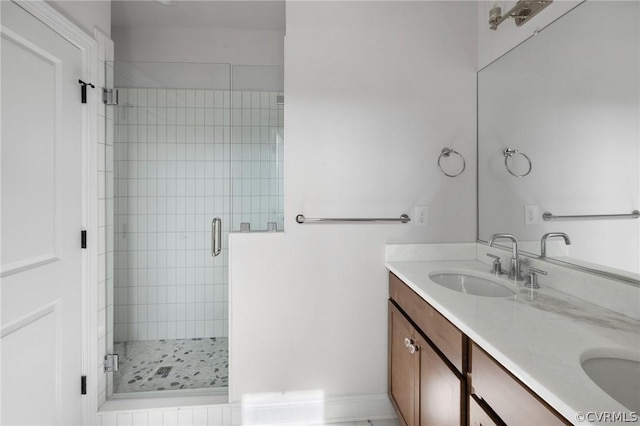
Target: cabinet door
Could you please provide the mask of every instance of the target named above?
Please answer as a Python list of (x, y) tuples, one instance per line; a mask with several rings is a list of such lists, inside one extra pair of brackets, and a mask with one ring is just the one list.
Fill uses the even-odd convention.
[(420, 352), (420, 426), (462, 426), (462, 412), (463, 403), (462, 398), (464, 393), (463, 382), (442, 359), (429, 344), (420, 338), (419, 340)]
[(396, 409), (398, 416), (406, 426), (416, 426), (417, 400), (419, 388), (419, 352), (412, 353), (406, 343), (410, 342), (415, 345), (416, 332), (400, 311), (389, 301), (389, 391), (390, 397)]

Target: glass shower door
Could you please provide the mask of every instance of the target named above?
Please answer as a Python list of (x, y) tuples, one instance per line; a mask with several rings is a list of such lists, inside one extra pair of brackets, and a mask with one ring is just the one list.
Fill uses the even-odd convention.
[(112, 339), (107, 339), (107, 345), (112, 344), (111, 352), (119, 354), (120, 370), (113, 374), (112, 389), (114, 395), (191, 389), (225, 392), (228, 381), (228, 237), (231, 221), (231, 72), (229, 64), (115, 62), (115, 86), (119, 92), (118, 105), (113, 107), (115, 128), (114, 157), (115, 227), (114, 322)]
[(232, 168), (232, 232), (263, 231), (283, 231), (284, 221), (284, 74), (282, 66), (241, 66), (233, 65), (232, 70), (232, 94), (231, 98), (232, 116), (231, 160)]

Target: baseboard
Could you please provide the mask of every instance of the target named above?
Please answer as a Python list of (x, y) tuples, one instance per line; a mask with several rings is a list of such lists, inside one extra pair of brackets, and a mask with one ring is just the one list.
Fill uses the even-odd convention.
[(376, 394), (331, 398), (324, 398), (319, 395), (309, 395), (299, 398), (276, 395), (266, 396), (259, 400), (241, 402), (232, 404), (232, 417), (234, 425), (320, 425), (344, 422), (395, 418), (395, 412), (386, 394)]
[(143, 426), (168, 426), (178, 424), (182, 426), (241, 426), (275, 425), (282, 426), (318, 426), (326, 424), (372, 420), (392, 419), (396, 417), (391, 404), (386, 394), (365, 395), (333, 398), (324, 398), (319, 391), (293, 394), (269, 394), (257, 396), (238, 403), (215, 403), (210, 396), (208, 400), (195, 399), (203, 397), (157, 398), (145, 402), (144, 398), (115, 401), (108, 401), (88, 424), (92, 425), (113, 426), (132, 424)]

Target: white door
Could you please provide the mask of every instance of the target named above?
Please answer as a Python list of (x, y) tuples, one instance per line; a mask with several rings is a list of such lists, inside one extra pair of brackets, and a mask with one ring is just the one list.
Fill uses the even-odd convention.
[(81, 76), (82, 53), (53, 30), (12, 2), (0, 0), (2, 29), (1, 42), (1, 215), (0, 219), (1, 243), (0, 259), (1, 295), (1, 425), (72, 425), (81, 423), (82, 323), (82, 256), (80, 242), (82, 211), (82, 110), (78, 80)]

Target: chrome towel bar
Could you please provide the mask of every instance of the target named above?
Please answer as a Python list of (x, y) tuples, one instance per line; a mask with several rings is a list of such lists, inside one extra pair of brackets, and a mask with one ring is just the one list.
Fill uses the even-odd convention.
[(406, 223), (411, 220), (409, 216), (403, 213), (399, 218), (305, 218), (305, 216), (301, 214), (296, 216), (296, 222), (301, 224), (306, 223), (334, 222), (397, 222)]
[(634, 210), (629, 214), (611, 214), (589, 215), (574, 215), (554, 216), (552, 213), (548, 212), (543, 213), (543, 220), (547, 221), (556, 220), (570, 220), (593, 219), (635, 219), (640, 217), (640, 211)]

